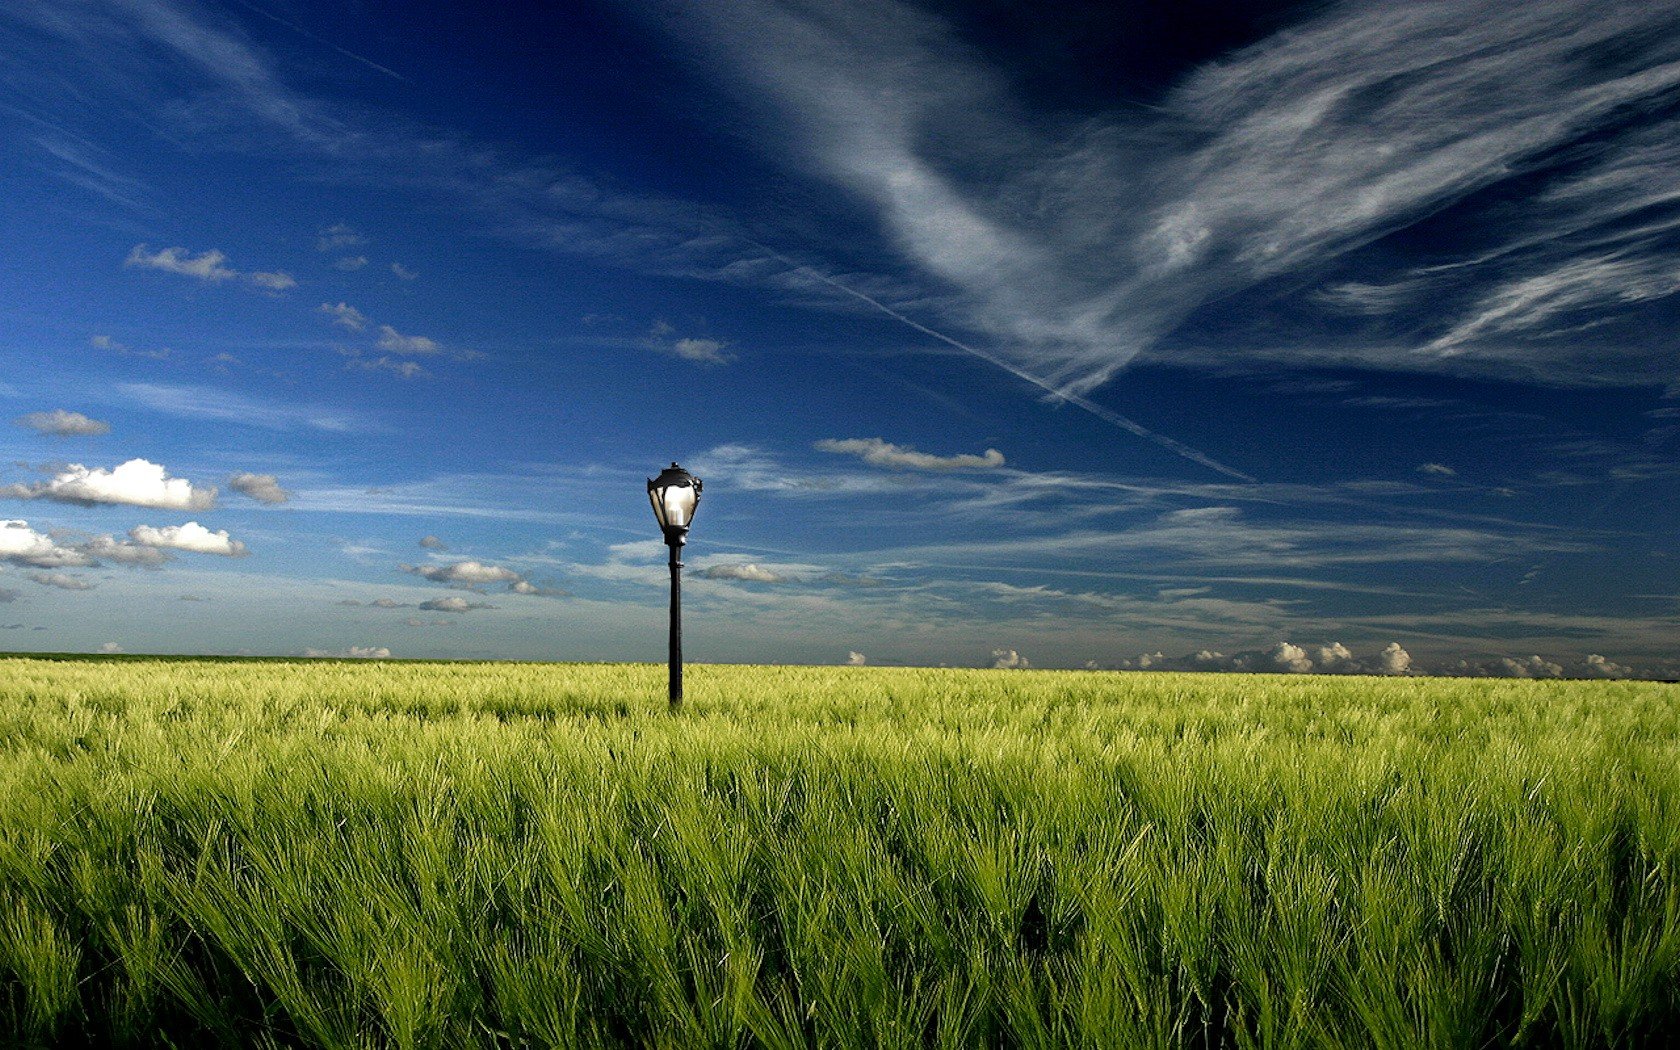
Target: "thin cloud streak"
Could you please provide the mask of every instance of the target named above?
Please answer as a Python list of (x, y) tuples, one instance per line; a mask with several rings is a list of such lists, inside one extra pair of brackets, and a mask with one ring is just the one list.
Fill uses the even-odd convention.
[(1255, 478), (1222, 464), (1208, 456), (1170, 437), (1157, 433), (1126, 417), (1065, 388), (1060, 388), (993, 354), (958, 340), (918, 322), (873, 297), (852, 288), (810, 266), (795, 261), (763, 245), (748, 241), (755, 247), (792, 268), (805, 273), (833, 288), (872, 307), (889, 317), (917, 331), (997, 367), (1043, 390), (1051, 400), (1069, 403), (1101, 420), (1159, 445), (1178, 455), (1225, 475), (1246, 482), (1256, 482)]

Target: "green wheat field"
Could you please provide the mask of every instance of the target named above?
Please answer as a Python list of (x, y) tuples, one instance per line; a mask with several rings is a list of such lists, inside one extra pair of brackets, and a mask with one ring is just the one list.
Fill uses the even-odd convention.
[(663, 667), (646, 665), (4, 658), (0, 667), (0, 1041), (7, 1045), (426, 1047), (517, 1046), (805, 1047), (1588, 1046), (1648, 1044), (1680, 1028), (1680, 688), (1664, 684), (733, 666), (691, 666), (684, 710), (665, 710)]

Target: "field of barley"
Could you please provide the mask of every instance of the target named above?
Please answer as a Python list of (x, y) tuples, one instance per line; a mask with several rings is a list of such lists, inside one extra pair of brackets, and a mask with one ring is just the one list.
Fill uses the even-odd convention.
[(1662, 684), (731, 666), (691, 666), (684, 711), (665, 711), (662, 666), (0, 658), (0, 1041), (8, 1045), (423, 1047), (520, 1046), (1638, 1046), (1680, 1028), (1680, 688)]

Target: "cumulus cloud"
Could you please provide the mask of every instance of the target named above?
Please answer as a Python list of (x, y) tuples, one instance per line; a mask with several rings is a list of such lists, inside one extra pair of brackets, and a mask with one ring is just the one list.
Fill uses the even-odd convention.
[(1119, 661), (1118, 666), (1124, 669), (1153, 670), (1288, 673), (1363, 674), (1403, 675), (1410, 672), (1411, 656), (1397, 643), (1391, 642), (1381, 651), (1367, 658), (1360, 658), (1344, 643), (1329, 641), (1310, 651), (1305, 647), (1285, 640), (1267, 649), (1242, 651), (1228, 655), (1217, 650), (1205, 649), (1180, 657), (1169, 657), (1158, 651)]
[(138, 457), (109, 470), (71, 464), (48, 481), (30, 484), (13, 484), (0, 490), (0, 496), (21, 499), (44, 499), (81, 505), (118, 504), (176, 510), (205, 510), (215, 506), (217, 490), (213, 487), (197, 488), (186, 479), (170, 477), (163, 466)]
[(937, 471), (948, 470), (986, 469), (1001, 467), (1006, 462), (1003, 454), (995, 449), (987, 449), (981, 454), (960, 454), (944, 456), (920, 452), (906, 446), (900, 446), (877, 438), (825, 439), (817, 441), (814, 446), (817, 450), (834, 453), (854, 455), (871, 465), (896, 469), (929, 470)]
[(119, 643), (108, 641), (101, 644), (98, 651), (99, 653), (109, 655), (120, 654), (124, 652), (123, 648)]
[(1633, 668), (1612, 661), (1599, 654), (1588, 654), (1584, 662), (1587, 675), (1594, 677), (1617, 679), (1629, 677), (1634, 673)]
[(1266, 655), (1272, 668), (1285, 673), (1307, 673), (1313, 670), (1314, 664), (1302, 647), (1286, 642), (1281, 642)]
[(29, 579), (41, 585), (72, 591), (84, 591), (93, 589), (96, 585), (81, 578), (60, 572), (52, 572), (36, 571), (28, 574)]
[(42, 434), (57, 436), (94, 436), (108, 434), (111, 428), (107, 422), (93, 419), (83, 414), (59, 408), (49, 412), (33, 412), (15, 419), (17, 425), (32, 429)]
[(698, 572), (697, 575), (708, 579), (745, 581), (767, 583), (782, 583), (786, 578), (754, 563), (727, 563), (711, 566)]
[(389, 659), (392, 655), (390, 648), (379, 646), (351, 646), (340, 650), (327, 650), (306, 648), (302, 655), (307, 658), (346, 658), (369, 659)]
[(171, 247), (152, 252), (145, 243), (132, 248), (124, 263), (127, 268), (153, 269), (195, 278), (210, 283), (222, 282), (242, 277), (254, 285), (273, 291), (280, 291), (295, 287), (297, 281), (288, 273), (273, 271), (261, 271), (244, 274), (227, 265), (228, 257), (221, 250), (211, 249), (194, 256), (184, 248)]
[(525, 580), (521, 580), (509, 586), (510, 592), (522, 595), (552, 597), (564, 597), (569, 596), (569, 592), (559, 588), (537, 585)]
[(689, 361), (709, 365), (725, 365), (735, 360), (734, 355), (727, 352), (730, 344), (720, 339), (705, 337), (675, 337), (675, 329), (666, 322), (658, 321), (650, 328), (644, 344), (655, 351)]
[(238, 276), (238, 272), (226, 266), (227, 256), (221, 251), (212, 249), (195, 256), (180, 247), (172, 247), (150, 252), (144, 243), (133, 248), (124, 263), (125, 267), (155, 269), (212, 282), (229, 280)]
[(1531, 655), (1525, 658), (1501, 657), (1495, 661), (1483, 663), (1471, 663), (1462, 660), (1454, 667), (1458, 673), (1471, 675), (1519, 678), (1557, 678), (1563, 675), (1562, 665), (1544, 659), (1538, 655)]
[(240, 472), (232, 475), (228, 481), (229, 488), (259, 502), (272, 505), (288, 502), (291, 493), (281, 487), (275, 475)]
[(1410, 672), (1412, 659), (1408, 652), (1396, 642), (1392, 642), (1377, 656), (1375, 669), (1378, 673), (1386, 675), (1404, 675)]
[(141, 545), (130, 540), (117, 540), (109, 535), (96, 537), (81, 548), (90, 557), (101, 562), (110, 562), (127, 566), (154, 568), (174, 559), (166, 549)]
[(365, 329), (368, 319), (362, 312), (342, 301), (336, 304), (323, 303), (317, 308), (318, 312), (331, 316), (333, 324), (343, 327), (352, 331), (361, 331)]
[(417, 335), (404, 335), (390, 325), (380, 325), (378, 344), (380, 349), (392, 354), (416, 356), (428, 356), (443, 353), (443, 347), (433, 339)]
[(991, 654), (992, 667), (996, 669), (1027, 669), (1030, 665), (1028, 660), (1013, 649), (994, 649)]
[(141, 524), (130, 530), (129, 536), (138, 544), (149, 547), (165, 548), (230, 557), (245, 557), (249, 552), (245, 544), (231, 538), (226, 530), (211, 531), (195, 521), (190, 521), (182, 525), (157, 528)]
[(1357, 666), (1352, 653), (1346, 646), (1339, 642), (1332, 642), (1318, 648), (1316, 652), (1316, 663), (1320, 670), (1331, 673)]
[(848, 652), (846, 663), (849, 666), (862, 666), (867, 664), (867, 659), (865, 654), (854, 650)]
[(476, 590), (489, 584), (506, 583), (512, 587), (524, 581), (523, 575), (507, 567), (470, 560), (453, 563), (421, 566), (404, 564), (398, 566), (400, 571), (416, 575), (428, 580), (461, 589)]
[(448, 596), (434, 599), (430, 599), (420, 602), (418, 607), (423, 610), (439, 612), (464, 613), (469, 611), (483, 609), (492, 609), (496, 607), (485, 603), (471, 602), (458, 596)]
[(423, 537), (418, 541), (418, 545), (422, 548), (430, 550), (446, 550), (447, 546), (440, 538), (434, 535), (428, 535)]
[(18, 520), (0, 520), (0, 561), (46, 569), (87, 566), (93, 564), (95, 558), (87, 551), (61, 545), (51, 537), (31, 529), (26, 521)]

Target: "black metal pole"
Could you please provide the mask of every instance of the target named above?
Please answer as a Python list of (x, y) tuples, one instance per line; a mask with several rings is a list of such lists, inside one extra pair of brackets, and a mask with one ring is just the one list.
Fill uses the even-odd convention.
[(667, 537), (670, 552), (669, 562), (671, 577), (671, 591), (669, 637), (669, 706), (672, 711), (680, 709), (683, 696), (682, 671), (680, 580), (681, 563), (678, 557), (682, 541), (680, 535), (673, 534)]

